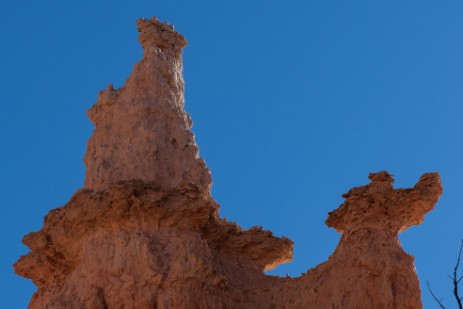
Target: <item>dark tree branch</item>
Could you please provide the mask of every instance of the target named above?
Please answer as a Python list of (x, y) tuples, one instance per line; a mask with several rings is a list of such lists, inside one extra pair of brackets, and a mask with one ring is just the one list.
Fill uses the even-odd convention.
[[(460, 298), (458, 287), (459, 289), (459, 285), (463, 278), (463, 275), (461, 276), (458, 275), (458, 269), (460, 264), (462, 252), (463, 250), (463, 240), (462, 240), (459, 251), (457, 261), (454, 268), (453, 272), (453, 276), (448, 275), (448, 277), (452, 280), (453, 286), (453, 293), (457, 303), (459, 309), (463, 309), (463, 303), (462, 305), (463, 297), (462, 295)], [(438, 299), (431, 289), (429, 282), (427, 282), (428, 289), (434, 299), (439, 305), (442, 309), (446, 309), (444, 305), (442, 303), (442, 299)]]
[(430, 293), (434, 299), (439, 305), (442, 309), (446, 309), (446, 307), (442, 304), (441, 300), (439, 300), (433, 292), (430, 286), (429, 281), (427, 281), (427, 286)]
[(462, 297), (459, 296), (458, 285), (462, 278), (461, 276), (458, 280), (458, 268), (460, 263), (461, 255), (463, 248), (463, 239), (462, 241), (459, 252), (457, 262), (455, 266), (452, 281), (453, 279), (454, 288), (453, 292), (457, 302), (459, 309), (463, 309), (462, 301)]

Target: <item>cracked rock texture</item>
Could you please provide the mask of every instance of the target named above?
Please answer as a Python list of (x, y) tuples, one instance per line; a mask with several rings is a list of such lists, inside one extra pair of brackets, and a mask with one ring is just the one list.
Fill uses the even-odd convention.
[(87, 170), (84, 189), (78, 190), (66, 205), (49, 212), (40, 231), (26, 235), (23, 242), (32, 250), (15, 264), (15, 271), (21, 276), (32, 279), (38, 288), (31, 300), (29, 308), (69, 309), (92, 308), (252, 308), (381, 309), (386, 308), (413, 309), (422, 307), (419, 283), (413, 264), (413, 257), (404, 252), (397, 235), (410, 226), (422, 223), (425, 214), (433, 208), (442, 192), (439, 175), (435, 173), (424, 174), (412, 189), (393, 189), (393, 177), (385, 171), (369, 174), (370, 184), (352, 189), (344, 195), (345, 202), (328, 216), (326, 224), (343, 234), (339, 244), (328, 260), (297, 278), (268, 276), (263, 271), (292, 260), (292, 240), (279, 238), (257, 226), (246, 230), (217, 216), (219, 207), (210, 195), (211, 180), (209, 171), (200, 157), (191, 130), (191, 120), (184, 110), (181, 52), (187, 41), (173, 27), (154, 18), (138, 20), (139, 38), (144, 50), (143, 58), (135, 67), (125, 86), (115, 91), (111, 85), (99, 94), (98, 101), (87, 113), (96, 127), (88, 143), (85, 159)]

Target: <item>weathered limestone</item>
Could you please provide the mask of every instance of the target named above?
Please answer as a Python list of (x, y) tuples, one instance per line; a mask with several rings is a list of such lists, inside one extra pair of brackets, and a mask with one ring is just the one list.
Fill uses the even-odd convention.
[(412, 225), (421, 223), (425, 214), (433, 208), (442, 192), (439, 175), (435, 173), (424, 174), (412, 189), (393, 189), (393, 177), (385, 171), (370, 174), (371, 183), (354, 188), (344, 195), (345, 202), (329, 215), (325, 223), (343, 234), (333, 255), (326, 261), (297, 278), (266, 276), (263, 271), (292, 260), (292, 240), (279, 238), (259, 227), (243, 230), (237, 225), (218, 217), (219, 206), (210, 195), (211, 180), (209, 171), (200, 157), (191, 130), (191, 120), (183, 109), (182, 49), (187, 43), (171, 26), (154, 19), (138, 21), (139, 39), (144, 49), (143, 59), (135, 67), (125, 86), (116, 90), (111, 86), (99, 94), (98, 101), (87, 113), (96, 127), (87, 147), (85, 158), (87, 169), (85, 188), (77, 191), (66, 205), (49, 212), (40, 231), (26, 235), (23, 242), (32, 250), (15, 264), (15, 272), (32, 280), (38, 287), (28, 308), (163, 308), (240, 308), (393, 309), (417, 309), (422, 307), (418, 279), (414, 269), (413, 258), (402, 250), (397, 234)]

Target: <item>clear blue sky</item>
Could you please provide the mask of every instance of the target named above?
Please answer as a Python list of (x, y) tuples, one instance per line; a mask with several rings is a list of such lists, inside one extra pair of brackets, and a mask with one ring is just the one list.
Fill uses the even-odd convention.
[[(0, 115), (1, 203), (0, 308), (25, 308), (35, 288), (30, 281), (14, 275), (11, 265), (29, 250), (20, 242), (24, 234), (40, 229), (46, 212), (66, 203), (76, 189), (82, 187), (84, 175), (83, 157), (86, 143), (93, 129), (84, 112), (96, 101), (97, 93), (111, 83), (121, 86), (141, 56), (135, 23), (136, 18), (156, 16), (175, 25), (176, 29), (185, 35), (189, 43), (184, 52), (187, 109), (195, 123), (194, 130), (201, 152), (212, 172), (214, 182), (213, 195), (222, 206), (221, 214), (245, 227), (261, 225), (279, 235), (284, 235), (295, 241), (295, 257), (292, 263), (280, 267), (272, 273), (297, 275), (327, 259), (337, 244), (340, 235), (323, 225), (327, 214), (342, 202), (340, 195), (352, 187), (367, 184), (367, 173), (385, 169), (395, 175), (397, 187), (411, 187), (424, 171), (441, 172), (445, 192), (434, 211), (426, 216), (425, 223), (400, 234), (404, 249), (416, 257), (416, 266), (423, 288), (427, 279), (449, 307), (453, 306), (449, 278), (463, 233), (462, 229), (463, 147), (463, 1), (331, 1), (244, 1), (102, 1), (14, 1), (0, 0)], [(424, 308), (436, 308), (427, 291), (423, 290)]]

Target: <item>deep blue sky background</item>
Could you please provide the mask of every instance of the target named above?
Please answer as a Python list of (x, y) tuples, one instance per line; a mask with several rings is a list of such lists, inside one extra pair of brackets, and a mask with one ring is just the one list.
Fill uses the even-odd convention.
[[(0, 158), (2, 163), (0, 184), (1, 202), (0, 308), (25, 308), (35, 288), (31, 282), (13, 274), (12, 265), (19, 256), (29, 252), (20, 239), (27, 233), (41, 228), (43, 218), (49, 210), (64, 204), (83, 183), (85, 145), (93, 129), (84, 112), (96, 101), (97, 93), (111, 83), (121, 87), (141, 55), (135, 23), (136, 18), (156, 16), (173, 24), (190, 42), (184, 53), (184, 75), (186, 82), (186, 107), (195, 122), (194, 131), (203, 156), (211, 169), (214, 181), (213, 195), (222, 206), (221, 214), (245, 227), (261, 225), (279, 235), (284, 235), (295, 241), (295, 260), (271, 273), (296, 276), (328, 258), (338, 242), (339, 234), (323, 225), (327, 214), (342, 202), (340, 195), (352, 187), (368, 183), (367, 173), (386, 169), (396, 176), (396, 187), (412, 187), (421, 174), (428, 171), (440, 171), (445, 192), (434, 211), (426, 216), (425, 223), (400, 234), (404, 249), (416, 257), (416, 266), (423, 288), (427, 279), (449, 307), (454, 306), (449, 278), (463, 233), (462, 229), (463, 147), (463, 1), (457, 1), (248, 1), (88, 1), (14, 1), (0, 0)], [(424, 308), (436, 308), (427, 290), (423, 289)]]

